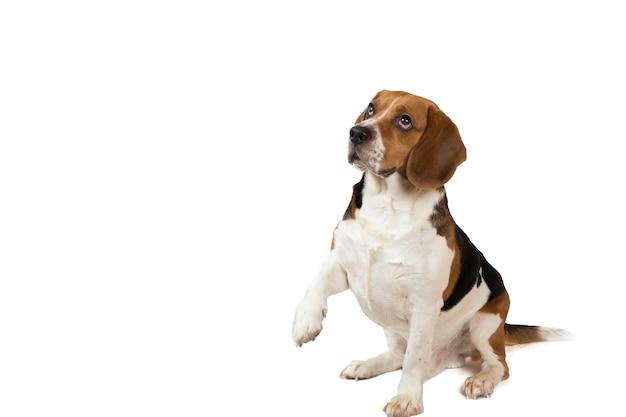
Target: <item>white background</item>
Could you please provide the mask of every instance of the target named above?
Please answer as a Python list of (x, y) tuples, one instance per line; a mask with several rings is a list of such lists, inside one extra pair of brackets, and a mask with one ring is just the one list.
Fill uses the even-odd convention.
[(466, 401), (459, 389), (472, 368), (447, 371), (425, 384), (426, 416), (554, 414), (588, 415), (621, 410), (624, 356), (617, 342), (623, 332), (624, 232), (623, 169), (625, 103), (624, 14), (617, 1), (540, 1), (239, 2), (139, 1), (80, 2), (5, 1), (0, 8), (0, 416), (215, 416), (219, 415), (382, 416), (381, 408), (394, 394), (400, 376), (398, 372), (360, 383), (337, 378), (346, 363), (378, 354), (385, 347), (383, 333), (366, 319), (349, 292), (331, 298), (324, 331), (315, 343), (296, 349), (290, 339), (293, 310), (329, 248), (332, 230), (343, 213), (360, 174), (346, 162), (347, 132), (378, 89), (402, 89), (434, 100), (458, 125), (469, 155), (447, 187), (453, 217), (503, 275), (512, 300), (509, 322), (563, 327), (577, 334), (574, 341), (531, 345), (509, 350), (510, 377), (489, 400)]

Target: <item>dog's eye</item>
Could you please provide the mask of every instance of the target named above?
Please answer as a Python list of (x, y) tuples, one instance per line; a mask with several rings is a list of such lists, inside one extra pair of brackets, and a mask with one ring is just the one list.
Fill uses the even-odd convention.
[(374, 115), (375, 111), (375, 107), (374, 107), (373, 103), (369, 103), (366, 113), (366, 117), (364, 118), (368, 118)]
[(412, 128), (412, 126), (413, 128), (412, 121), (409, 115), (402, 115), (398, 120), (399, 127), (403, 129), (404, 130), (408, 130)]

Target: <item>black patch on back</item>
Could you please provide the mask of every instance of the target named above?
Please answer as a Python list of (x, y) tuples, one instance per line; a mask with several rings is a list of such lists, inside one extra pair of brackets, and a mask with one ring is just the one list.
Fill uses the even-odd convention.
[(458, 249), (461, 254), (461, 263), (460, 274), (453, 290), (448, 299), (444, 300), (444, 304), (441, 310), (446, 311), (452, 308), (466, 296), (474, 286), (479, 286), (484, 282), (490, 290), (490, 295), (487, 302), (488, 302), (500, 295), (505, 289), (502, 278), (498, 271), (492, 266), (487, 261), (483, 254), (477, 249), (460, 227), (456, 226), (455, 232)]
[(356, 209), (360, 209), (362, 206), (362, 194), (365, 182), (365, 174), (363, 174), (361, 180), (353, 186), (353, 192), (351, 200), (343, 216), (343, 220), (346, 220), (352, 218), (352, 214)]

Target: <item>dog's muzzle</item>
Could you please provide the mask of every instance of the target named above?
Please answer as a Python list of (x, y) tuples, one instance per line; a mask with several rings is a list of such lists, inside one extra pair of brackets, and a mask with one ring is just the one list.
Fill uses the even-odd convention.
[(368, 168), (364, 160), (361, 159), (360, 153), (364, 151), (360, 145), (364, 144), (372, 139), (372, 133), (370, 129), (362, 126), (356, 125), (350, 129), (349, 135), (350, 139), (349, 156), (349, 163), (354, 164), (358, 168), (363, 170)]

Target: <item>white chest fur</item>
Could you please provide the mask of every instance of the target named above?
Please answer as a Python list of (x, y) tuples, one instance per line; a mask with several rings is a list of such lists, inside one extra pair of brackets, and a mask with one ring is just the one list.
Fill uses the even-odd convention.
[(384, 180), (367, 173), (362, 194), (362, 205), (355, 219), (342, 221), (335, 233), (335, 255), (347, 274), (349, 286), (364, 312), (370, 319), (384, 327), (402, 334), (408, 333), (408, 318), (417, 309), (432, 310), (440, 307), (442, 294), (448, 282), (450, 267), (454, 254), (447, 245), (446, 239), (438, 234), (429, 220), (437, 204), (443, 197), (443, 190), (417, 190), (396, 173)]

